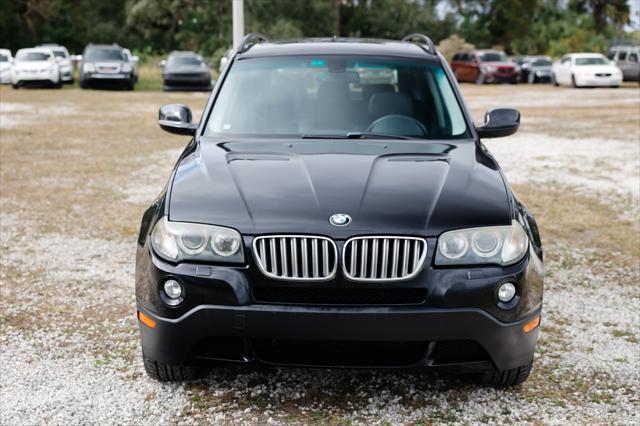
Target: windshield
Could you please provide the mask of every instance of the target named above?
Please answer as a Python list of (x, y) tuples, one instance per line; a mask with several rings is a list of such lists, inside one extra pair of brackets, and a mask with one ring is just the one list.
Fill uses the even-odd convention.
[(60, 50), (53, 50), (54, 55), (57, 57), (66, 58), (67, 56), (64, 51)]
[(204, 65), (204, 64), (201, 58), (194, 56), (177, 56), (175, 57), (169, 57), (167, 64), (170, 66), (200, 66)]
[(44, 52), (35, 52), (19, 52), (16, 56), (16, 61), (22, 61), (26, 62), (31, 61), (46, 61), (52, 56), (48, 53)]
[(506, 62), (508, 61), (507, 57), (504, 53), (498, 52), (488, 52), (486, 53), (480, 54), (479, 57), (481, 62)]
[(546, 59), (536, 59), (538, 60), (534, 60), (532, 63), (533, 66), (551, 66), (552, 64), (552, 62)]
[(125, 55), (123, 51), (119, 49), (89, 49), (84, 57), (84, 61), (126, 61)]
[(593, 57), (588, 57), (576, 58), (575, 63), (575, 64), (579, 66), (588, 65), (604, 65), (608, 64), (608, 61), (603, 57), (595, 56)]
[(242, 59), (234, 63), (217, 97), (205, 133), (212, 136), (235, 135), (254, 137), (323, 137), (373, 134), (428, 139), (438, 139), (467, 136), (467, 128), (462, 112), (450, 84), (442, 67), (425, 61), (328, 55), (316, 57), (303, 56), (270, 58)]

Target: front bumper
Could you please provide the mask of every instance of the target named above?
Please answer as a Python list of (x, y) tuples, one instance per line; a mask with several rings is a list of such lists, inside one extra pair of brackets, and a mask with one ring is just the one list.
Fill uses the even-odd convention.
[(577, 86), (597, 87), (601, 87), (620, 86), (622, 83), (622, 76), (607, 76), (603, 77), (597, 76), (584, 76), (575, 75), (575, 81)]
[(163, 86), (164, 90), (210, 90), (212, 87), (210, 76), (206, 77), (196, 77), (182, 76), (174, 74), (169, 77), (163, 77)]
[(35, 83), (39, 83), (41, 82), (54, 84), (58, 82), (58, 77), (57, 72), (47, 71), (42, 71), (34, 72), (28, 71), (30, 72), (14, 72), (12, 75), (12, 84), (28, 83), (30, 82)]
[(486, 72), (485, 75), (485, 81), (488, 83), (517, 83), (520, 78), (520, 73), (508, 73)]
[[(427, 264), (419, 275), (407, 282), (388, 284), (369, 284), (370, 290), (381, 293), (389, 289), (424, 290), (425, 297), (420, 303), (395, 305), (379, 303), (374, 306), (365, 304), (303, 303), (260, 300), (257, 290), (277, 286), (281, 289), (296, 287), (319, 292), (328, 288), (360, 290), (368, 285), (361, 283), (348, 283), (339, 276), (332, 282), (309, 284), (274, 282), (261, 275), (250, 262), (250, 267), (221, 267), (185, 263), (174, 265), (161, 261), (145, 244), (138, 247), (136, 266), (136, 291), (138, 311), (155, 321), (154, 329), (140, 323), (143, 352), (149, 357), (160, 362), (172, 364), (198, 359), (290, 365), (355, 366), (414, 366), (478, 365), (504, 370), (524, 365), (531, 361), (538, 336), (538, 328), (526, 334), (521, 327), (540, 313), (542, 301), (542, 263), (532, 251), (520, 262), (510, 267), (456, 268), (434, 268)], [(331, 346), (344, 350), (344, 345), (358, 345), (366, 347), (371, 344), (382, 345), (391, 352), (404, 351), (408, 344), (416, 356), (404, 359), (402, 363), (384, 361), (369, 363), (365, 359), (352, 362), (311, 360), (302, 356), (302, 347), (313, 347), (316, 352)], [(185, 290), (185, 299), (177, 308), (164, 305), (160, 296), (162, 284), (168, 278), (179, 279)], [(517, 283), (519, 292), (513, 304), (500, 307), (495, 298), (497, 285), (507, 279)], [(290, 356), (275, 357), (264, 348), (285, 347)], [(441, 356), (441, 348), (458, 347), (451, 354)], [(434, 240), (428, 242), (431, 254), (436, 244)], [(474, 352), (473, 345), (481, 349)]]
[(83, 74), (80, 79), (86, 83), (93, 84), (120, 84), (124, 85), (133, 83), (135, 81), (135, 77), (130, 73), (93, 73), (89, 74)]
[(60, 79), (65, 82), (69, 82), (73, 80), (74, 75), (73, 74), (73, 68), (69, 67), (70, 68), (62, 68), (60, 71)]

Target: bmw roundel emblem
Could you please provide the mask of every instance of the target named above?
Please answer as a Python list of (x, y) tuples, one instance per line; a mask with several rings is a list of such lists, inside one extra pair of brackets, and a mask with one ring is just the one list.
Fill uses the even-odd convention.
[(351, 217), (349, 215), (345, 214), (333, 214), (329, 219), (329, 221), (332, 225), (337, 226), (344, 226), (348, 225), (351, 221)]

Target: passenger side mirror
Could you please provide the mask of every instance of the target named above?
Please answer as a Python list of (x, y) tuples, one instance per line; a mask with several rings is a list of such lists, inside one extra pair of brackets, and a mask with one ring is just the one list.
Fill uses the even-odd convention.
[(480, 138), (492, 138), (509, 136), (513, 134), (518, 130), (520, 123), (520, 113), (518, 110), (510, 108), (496, 108), (486, 112), (485, 117), (485, 121), (483, 125), (475, 128)]
[(192, 122), (192, 115), (191, 111), (187, 106), (179, 104), (169, 104), (161, 107), (159, 111), (159, 124), (162, 129), (170, 133), (181, 135), (187, 135), (192, 136), (196, 134), (197, 125)]
[(161, 60), (159, 64), (160, 67), (163, 68), (166, 66), (166, 60)]

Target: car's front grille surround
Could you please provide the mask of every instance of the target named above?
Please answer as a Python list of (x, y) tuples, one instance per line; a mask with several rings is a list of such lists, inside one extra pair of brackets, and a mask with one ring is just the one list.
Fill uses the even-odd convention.
[(253, 241), (253, 251), (256, 262), (261, 272), (269, 278), (291, 281), (329, 281), (336, 275), (338, 261), (337, 248), (335, 244), (330, 238), (313, 235), (270, 235), (256, 237)]
[(398, 236), (361, 236), (348, 239), (344, 246), (342, 256), (342, 267), (346, 278), (352, 281), (398, 281), (411, 279), (417, 275), (422, 269), (426, 258), (428, 245), (425, 239), (416, 237)]

